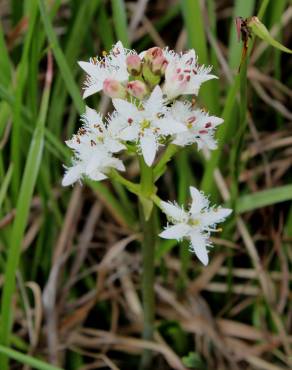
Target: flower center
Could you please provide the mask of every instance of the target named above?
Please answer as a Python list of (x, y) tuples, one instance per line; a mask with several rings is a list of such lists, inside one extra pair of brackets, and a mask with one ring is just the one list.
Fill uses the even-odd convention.
[(193, 226), (198, 226), (200, 224), (200, 220), (196, 219), (190, 219), (189, 222), (190, 225)]
[(150, 128), (150, 121), (149, 121), (145, 119), (140, 123), (140, 125), (142, 130), (149, 128)]
[(191, 129), (193, 125), (196, 120), (196, 117), (194, 116), (190, 117), (187, 119), (187, 128), (190, 129)]

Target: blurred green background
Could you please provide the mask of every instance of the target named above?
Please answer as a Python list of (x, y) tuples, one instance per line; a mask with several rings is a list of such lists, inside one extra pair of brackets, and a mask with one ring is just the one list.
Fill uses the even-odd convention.
[[(258, 15), (276, 39), (291, 48), (292, 3), (287, 0), (268, 1), (242, 0), (159, 0), (155, 1), (91, 0), (76, 1), (0, 0), (0, 275), (1, 299), (0, 334), (0, 369), (138, 369), (140, 351), (145, 347), (155, 349), (154, 366), (159, 369), (290, 369), (292, 359), (292, 313), (291, 286), (292, 200), (291, 169), (292, 159), (291, 58), (256, 39), (245, 69), (238, 75), (242, 45), (236, 38), (235, 17)], [(141, 263), (136, 199), (117, 183), (90, 183), (62, 189), (63, 164), (70, 164), (70, 153), (63, 143), (80, 127), (79, 116), (84, 110), (81, 87), (85, 77), (76, 63), (109, 49), (119, 39), (125, 46), (140, 51), (155, 45), (180, 51), (192, 47), (196, 49), (200, 63), (211, 64), (220, 79), (208, 82), (201, 88), (198, 104), (226, 121), (217, 131), (218, 149), (209, 156), (192, 147), (176, 155), (167, 172), (158, 182), (159, 192), (164, 199), (177, 199), (180, 204), (187, 201), (189, 184), (196, 185), (209, 194), (211, 200), (234, 208), (233, 216), (224, 226), (224, 230), (213, 239), (215, 245), (209, 267), (203, 268), (183, 243), (158, 240), (156, 248), (156, 332), (154, 345), (141, 342), (142, 315), (140, 289)], [(112, 109), (108, 100), (94, 95), (85, 103), (106, 113)], [(135, 157), (127, 161), (128, 177), (136, 181), (138, 173)], [(159, 227), (166, 221), (157, 217)]]

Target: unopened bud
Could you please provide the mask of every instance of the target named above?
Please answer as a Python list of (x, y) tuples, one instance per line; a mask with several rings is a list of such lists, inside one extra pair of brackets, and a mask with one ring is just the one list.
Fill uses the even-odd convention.
[(127, 69), (131, 76), (137, 76), (141, 73), (142, 67), (142, 61), (139, 55), (133, 54), (132, 55), (128, 55), (126, 59)]
[(160, 74), (160, 75), (164, 74), (165, 71), (168, 64), (168, 62), (164, 56), (160, 56), (158, 57), (153, 59), (151, 67), (153, 73), (156, 74)]
[(145, 52), (144, 59), (147, 63), (148, 62), (152, 63), (154, 59), (161, 57), (163, 57), (163, 50), (159, 47), (153, 47), (149, 49)]
[(127, 90), (129, 93), (131, 95), (135, 97), (140, 100), (144, 98), (148, 93), (148, 90), (146, 84), (141, 81), (137, 80), (133, 81), (132, 81), (127, 84)]
[(126, 90), (124, 86), (118, 81), (113, 79), (105, 79), (103, 83), (103, 90), (106, 95), (112, 98), (120, 98), (122, 99), (126, 97)]

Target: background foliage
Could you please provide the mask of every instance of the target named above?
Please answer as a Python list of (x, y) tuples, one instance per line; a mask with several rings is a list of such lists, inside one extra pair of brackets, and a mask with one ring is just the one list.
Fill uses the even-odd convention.
[[(291, 39), (292, 1), (167, 0), (150, 1), (96, 0), (84, 1), (2, 0), (0, 10), (0, 281), (1, 288), (0, 369), (136, 369), (142, 348), (155, 350), (155, 365), (160, 369), (289, 369), (292, 361), (291, 336), (292, 319), (291, 290), (292, 196), (291, 173), (292, 156), (291, 69), (291, 58), (257, 39), (245, 69), (238, 74), (242, 45), (237, 42), (234, 17), (258, 14), (276, 39), (288, 46)], [(90, 183), (70, 189), (61, 188), (62, 163), (69, 164), (70, 154), (63, 143), (79, 126), (78, 115), (85, 110), (80, 88), (84, 78), (76, 62), (108, 50), (119, 38), (126, 46), (141, 50), (155, 45), (182, 50), (194, 46), (202, 63), (212, 64), (219, 79), (204, 84), (197, 102), (226, 120), (217, 133), (219, 146), (209, 159), (193, 147), (177, 155), (166, 174), (159, 181), (159, 192), (163, 198), (187, 201), (189, 184), (200, 186), (215, 201), (231, 206), (236, 211), (216, 239), (210, 265), (204, 269), (189, 252), (186, 245), (160, 240), (156, 247), (157, 267), (156, 297), (157, 301), (155, 344), (140, 341), (142, 316), (140, 293), (141, 262), (136, 200), (118, 183)], [(94, 96), (85, 103), (104, 112), (110, 109), (108, 100)], [(136, 158), (129, 158), (128, 175), (132, 180), (138, 176)], [(157, 216), (157, 224), (166, 222)]]

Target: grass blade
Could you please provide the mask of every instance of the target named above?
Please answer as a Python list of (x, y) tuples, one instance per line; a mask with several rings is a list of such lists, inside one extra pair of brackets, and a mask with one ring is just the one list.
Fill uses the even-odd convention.
[(113, 17), (116, 34), (117, 39), (123, 42), (124, 47), (129, 48), (130, 44), (127, 26), (127, 16), (124, 1), (122, 0), (113, 0), (111, 1), (112, 5)]
[(68, 91), (71, 96), (76, 108), (81, 115), (84, 111), (85, 106), (81, 97), (79, 89), (74, 79), (71, 71), (61, 49), (56, 35), (54, 30), (48, 13), (45, 4), (44, 0), (38, 0), (41, 15), (45, 30), (53, 52), (54, 56), (55, 57), (63, 78)]
[(287, 185), (278, 187), (258, 192), (251, 194), (244, 195), (238, 198), (236, 202), (236, 207), (237, 213), (242, 213), (254, 210), (259, 208), (268, 206), (285, 201), (292, 200), (292, 185)]
[(20, 363), (33, 367), (34, 369), (45, 370), (62, 370), (61, 368), (48, 364), (31, 356), (22, 353), (9, 348), (4, 346), (0, 345), (0, 353), (13, 359), (14, 359)]
[(12, 176), (13, 168), (13, 163), (11, 163), (6, 174), (4, 179), (1, 185), (0, 190), (0, 215), (1, 213), (2, 204), (4, 200), (4, 199), (6, 196), (9, 184)]
[[(209, 64), (209, 59), (207, 49), (207, 40), (206, 38), (203, 20), (204, 19), (199, 0), (181, 0), (182, 11), (188, 37), (188, 43), (189, 47), (195, 49), (198, 56), (199, 62), (203, 64)], [(212, 89), (213, 84), (219, 83), (215, 81), (209, 81), (200, 88), (200, 97), (202, 97), (203, 104), (208, 107), (213, 114), (219, 111), (218, 101), (219, 101), (218, 97), (215, 94), (216, 90)]]
[(2, 24), (0, 21), (0, 56), (1, 54), (0, 63), (0, 68), (1, 72), (0, 77), (0, 82), (6, 84), (4, 85), (8, 85), (11, 78), (11, 64), (10, 59), (6, 45), (3, 30)]
[[(1, 314), (0, 343), (5, 346), (9, 345), (10, 332), (13, 318), (11, 308), (12, 298), (15, 288), (15, 277), (20, 257), (21, 249), (21, 244), (27, 221), (31, 201), (40, 165), (43, 152), (44, 136), (44, 129), (47, 113), (50, 92), (52, 73), (52, 61), (50, 56), (48, 56), (48, 69), (46, 79), (46, 83), (42, 99), (39, 116), (31, 143), (24, 171), (23, 179), (21, 185), (17, 202), (17, 210), (15, 219), (12, 230), (10, 245), (8, 252), (5, 274), (5, 281), (2, 295)], [(1, 370), (8, 370), (8, 361), (6, 357), (0, 356), (0, 366)]]
[(21, 145), (21, 104), (23, 99), (26, 83), (28, 72), (29, 56), (29, 52), (31, 45), (34, 32), (37, 13), (37, 9), (38, 11), (36, 0), (30, 2), (28, 12), (27, 10), (27, 15), (29, 18), (29, 28), (26, 36), (21, 59), (19, 66), (17, 69), (17, 82), (15, 86), (15, 104), (13, 108), (13, 121), (11, 143), (11, 156), (14, 162), (14, 169), (12, 179), (12, 188), (13, 198), (16, 202), (21, 176), (21, 153), (20, 149)]
[[(82, 2), (80, 5), (69, 35), (64, 54), (64, 57), (72, 75), (73, 80), (77, 67), (77, 58), (84, 39), (97, 8), (100, 4), (100, 0), (96, 0), (89, 2)], [(61, 130), (62, 124), (61, 126), (62, 114), (64, 113), (67, 95), (67, 92), (63, 86), (64, 75), (61, 69), (61, 73), (58, 73), (52, 93), (52, 100), (48, 124), (48, 128), (52, 130), (57, 135), (59, 135)]]

